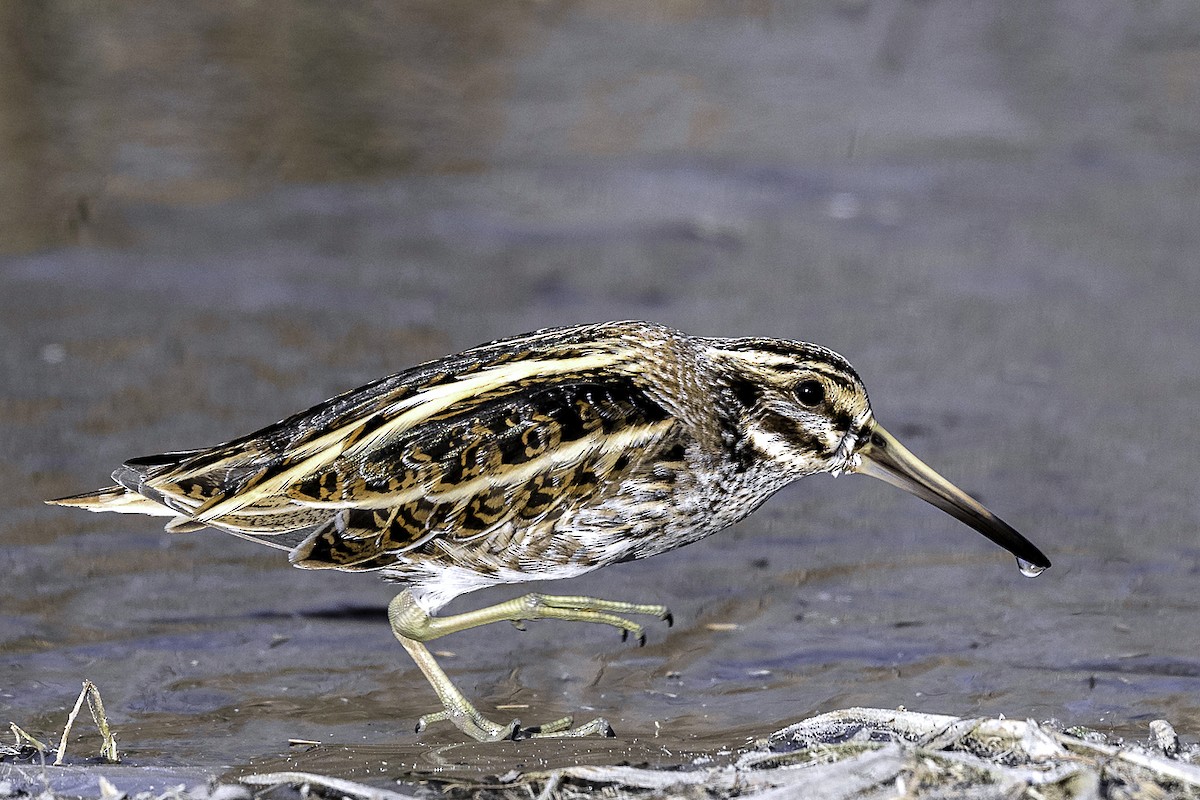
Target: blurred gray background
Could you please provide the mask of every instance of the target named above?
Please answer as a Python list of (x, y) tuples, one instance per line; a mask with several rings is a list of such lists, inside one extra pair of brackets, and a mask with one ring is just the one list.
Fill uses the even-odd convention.
[[(60, 730), (83, 677), (98, 683), (124, 750), (134, 762), (219, 764), (285, 751), (289, 736), (340, 744), (412, 744), (411, 723), (438, 703), (382, 621), (392, 589), (371, 577), (295, 571), (279, 553), (212, 532), (168, 536), (155, 520), (46, 508), (42, 499), (98, 487), (125, 457), (217, 443), (420, 360), (540, 326), (621, 318), (648, 318), (703, 335), (769, 335), (817, 341), (845, 353), (866, 379), (878, 417), (911, 448), (1041, 545), (1056, 567), (1030, 582), (997, 547), (919, 501), (866, 478), (811, 478), (785, 490), (747, 523), (689, 548), (553, 588), (671, 605), (678, 623), (638, 651), (607, 631), (536, 622), (524, 633), (498, 625), (444, 639), (445, 666), (484, 710), (533, 722), (584, 709), (607, 716), (623, 736), (736, 743), (812, 713), (857, 704), (955, 714), (1050, 718), (1138, 737), (1160, 716), (1189, 736), (1200, 732), (1200, 541), (1198, 379), (1200, 372), (1200, 7), (1190, 0), (1132, 3), (1096, 0), (815, 0), (808, 2), (100, 2), (0, 3), (0, 718), (48, 736)], [(498, 589), (454, 603), (461, 610), (515, 595)], [(420, 741), (457, 741), (457, 731), (436, 728)]]

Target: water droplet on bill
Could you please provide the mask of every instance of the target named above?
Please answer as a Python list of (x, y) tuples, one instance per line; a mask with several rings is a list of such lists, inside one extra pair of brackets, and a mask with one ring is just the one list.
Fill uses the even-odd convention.
[(1021, 574), (1030, 578), (1036, 577), (1045, 571), (1045, 567), (1041, 567), (1023, 559), (1018, 557), (1016, 560)]

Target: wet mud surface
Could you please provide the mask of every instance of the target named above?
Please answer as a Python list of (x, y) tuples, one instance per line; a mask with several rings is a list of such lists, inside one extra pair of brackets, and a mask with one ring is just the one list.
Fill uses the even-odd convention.
[[(3, 179), (26, 176), (23, 215), (8, 214), (0, 281), (0, 719), (53, 737), (86, 677), (100, 687), (126, 763), (153, 768), (277, 764), (294, 738), (323, 744), (291, 755), (316, 769), (427, 769), (440, 758), (490, 771), (549, 752), (650, 764), (683, 753), (727, 751), (819, 711), (862, 705), (970, 716), (1049, 719), (1142, 738), (1151, 719), (1168, 718), (1186, 739), (1200, 733), (1200, 508), (1197, 504), (1200, 254), (1200, 57), (1197, 14), (1164, 6), (1116, 21), (1055, 4), (1052, 18), (1029, 6), (1020, 25), (987, 11), (900, 2), (820, 5), (808, 15), (735, 13), (666, 4), (649, 21), (622, 7), (500, 5), (490, 14), (413, 12), (420, 28), (472, 44), (475, 57), (403, 48), (376, 33), (380, 8), (341, 20), (331, 37), (367, 95), (321, 94), (294, 63), (223, 103), (198, 91), (259, 70), (264, 58), (216, 31), (216, 54), (166, 47), (165, 21), (84, 18), (54, 34), (72, 41), (90, 24), (109, 32), (110, 51), (71, 50), (128, 82), (95, 98), (91, 74), (66, 69), (50, 84), (5, 71), (9, 96), (26, 79), (44, 116), (46, 152), (15, 148)], [(98, 487), (125, 457), (222, 442), (388, 372), (492, 338), (548, 325), (621, 318), (647, 318), (706, 335), (772, 335), (816, 341), (842, 351), (864, 376), (878, 418), (917, 454), (1033, 539), (1056, 565), (1032, 582), (982, 537), (913, 498), (869, 479), (813, 477), (786, 489), (742, 525), (680, 551), (537, 589), (668, 604), (676, 626), (650, 625), (644, 649), (606, 630), (548, 622), (490, 626), (435, 642), (450, 676), (494, 719), (608, 718), (620, 735), (610, 742), (466, 744), (446, 725), (415, 737), (411, 727), (437, 700), (388, 631), (383, 611), (394, 590), (369, 576), (296, 571), (281, 554), (210, 531), (170, 536), (154, 520), (47, 508), (42, 499)], [(229, 143), (274, 82), (294, 81), (294, 101), (260, 114), (279, 123), (254, 170)], [(383, 91), (416, 63), (445, 90)], [(515, 596), (517, 587), (459, 598), (448, 610), (463, 610)], [(300, 26), (266, 50), (316, 52)], [(118, 34), (127, 26), (163, 45), (144, 53)], [(75, 125), (90, 113), (111, 120), (83, 139)], [(330, 98), (362, 112), (337, 128)], [(335, 133), (292, 124), (298, 107)], [(95, 751), (81, 725), (78, 757)], [(205, 57), (216, 73), (187, 78)]]

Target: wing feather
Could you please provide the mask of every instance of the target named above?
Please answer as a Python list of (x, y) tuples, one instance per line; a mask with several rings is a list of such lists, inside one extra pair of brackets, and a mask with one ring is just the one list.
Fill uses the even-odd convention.
[(447, 413), (454, 415), (459, 406), (493, 394), (503, 395), (543, 379), (569, 381), (573, 376), (610, 369), (618, 373), (631, 369), (612, 335), (621, 325), (607, 324), (541, 331), (491, 343), (421, 365), (345, 393), (249, 435), (212, 448), (130, 460), (119, 472), (132, 473), (135, 490), (172, 500), (173, 507), (206, 524), (282, 493), (294, 484), (327, 471), (342, 455), (362, 456), (381, 447), (423, 421)]
[[(398, 556), (420, 549), (436, 538), (460, 544), (510, 531), (544, 525), (611, 487), (640, 460), (629, 454), (650, 454), (678, 431), (678, 422), (631, 385), (575, 384), (525, 392), (519, 400), (511, 398), (470, 408), (459, 417), (436, 422), (436, 431), (413, 430), (414, 441), (401, 440), (363, 460), (348, 459), (345, 463), (360, 488), (357, 497), (328, 501), (336, 510), (333, 520), (313, 533), (291, 556), (296, 565), (313, 568), (372, 569), (395, 565)], [(327, 479), (310, 487), (317, 494), (336, 495), (337, 481)]]
[(261, 537), (315, 527), (323, 535), (368, 551), (395, 553), (427, 538), (428, 534), (472, 536), (554, 512), (566, 499), (539, 505), (543, 480), (563, 498), (562, 483), (583, 464), (594, 462), (601, 471), (611, 469), (621, 451), (646, 446), (666, 435), (675, 423), (639, 382), (641, 366), (620, 339), (631, 332), (622, 323), (543, 331), (486, 345), (419, 366), (343, 394), (250, 435), (213, 448), (131, 460), (113, 474), (120, 484), (166, 506), (181, 518), (171, 524), (180, 531), (208, 525)]

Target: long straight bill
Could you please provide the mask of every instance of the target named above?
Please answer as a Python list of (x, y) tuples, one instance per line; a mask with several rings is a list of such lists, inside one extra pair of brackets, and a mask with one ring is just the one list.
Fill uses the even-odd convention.
[(1034, 576), (1050, 566), (1050, 561), (1038, 548), (1013, 528), (917, 458), (880, 425), (875, 424), (872, 434), (867, 442), (858, 449), (857, 453), (861, 458), (856, 472), (872, 476), (917, 496), (968, 525), (1015, 556), (1024, 574)]

